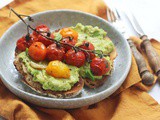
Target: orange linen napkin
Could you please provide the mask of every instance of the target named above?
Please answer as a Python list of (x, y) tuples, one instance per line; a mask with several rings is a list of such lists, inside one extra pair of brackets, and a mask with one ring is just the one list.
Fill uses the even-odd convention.
[[(68, 110), (53, 109), (49, 109), (36, 106), (30, 104), (23, 101), (10, 92), (3, 84), (0, 80), (0, 115), (7, 119), (12, 120), (112, 120), (160, 120), (160, 106), (146, 91), (150, 89), (153, 86), (149, 87), (145, 86), (141, 83), (141, 79), (138, 73), (138, 69), (134, 58), (132, 56), (132, 65), (129, 73), (125, 81), (121, 87), (113, 95), (106, 99), (100, 102), (93, 105), (87, 106), (81, 108)], [(42, 11), (47, 10), (59, 9), (63, 8), (80, 10), (91, 13), (106, 19), (106, 10), (107, 8), (102, 0), (46, 0), (48, 1), (40, 0), (27, 0), (29, 1), (16, 0), (15, 3), (10, 4), (17, 12), (25, 14), (31, 14)], [(9, 10), (7, 6), (0, 11), (0, 36), (14, 23), (18, 20), (13, 14), (11, 18), (8, 18)], [(152, 39), (152, 44), (160, 55), (160, 43)], [(141, 40), (134, 37), (130, 38), (139, 46)], [(145, 54), (143, 53), (146, 61), (147, 61)], [(149, 69), (150, 69), (149, 65), (147, 64)], [(2, 58), (4, 56), (0, 56)]]

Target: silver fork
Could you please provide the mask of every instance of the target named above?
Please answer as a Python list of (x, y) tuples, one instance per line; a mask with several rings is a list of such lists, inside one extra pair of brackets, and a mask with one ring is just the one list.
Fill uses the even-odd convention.
[(129, 34), (126, 33), (126, 29), (124, 24), (123, 21), (122, 21), (120, 16), (118, 12), (117, 13), (117, 9), (113, 8), (111, 9), (107, 9), (107, 18), (108, 22), (112, 23), (114, 26), (115, 27), (120, 31), (125, 38), (126, 39), (128, 39), (130, 37)]
[(146, 63), (143, 57), (140, 52), (139, 52), (134, 44), (129, 38), (129, 34), (127, 32), (124, 24), (123, 21), (122, 21), (120, 16), (116, 9), (115, 8), (113, 9), (107, 9), (107, 15), (108, 21), (114, 25), (122, 34), (125, 38), (126, 39), (127, 39), (133, 54), (136, 61), (136, 63), (138, 67), (139, 73), (142, 79), (142, 83), (146, 85), (152, 85), (154, 81), (154, 77), (153, 74), (151, 74), (146, 65)]
[[(134, 29), (134, 30), (142, 40), (141, 47), (143, 51), (144, 49), (144, 53), (145, 52), (151, 67), (156, 75), (157, 75), (157, 81), (160, 81), (160, 55), (156, 52), (147, 36), (148, 35), (145, 35), (141, 27), (136, 19), (132, 13), (131, 14), (127, 14), (127, 16), (130, 22)], [(117, 9), (115, 12), (111, 11), (108, 11), (109, 14), (110, 12), (110, 16), (113, 18), (109, 20), (111, 21), (109, 22), (116, 23), (118, 22), (118, 18), (120, 20), (120, 18), (119, 14), (117, 19), (116, 17), (113, 17), (111, 16), (116, 16), (114, 15), (118, 14)], [(114, 21), (113, 19), (114, 18)]]

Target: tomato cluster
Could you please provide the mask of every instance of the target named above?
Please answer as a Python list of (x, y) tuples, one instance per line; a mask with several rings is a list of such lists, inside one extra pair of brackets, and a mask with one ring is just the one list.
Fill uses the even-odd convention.
[[(78, 33), (72, 29), (70, 28), (64, 28), (60, 30), (60, 34), (62, 35), (63, 39), (62, 38), (61, 43), (64, 43), (69, 44), (73, 46), (77, 43), (78, 37)], [(63, 45), (63, 46), (67, 52), (69, 49), (71, 49), (71, 47), (67, 45)]]
[[(21, 51), (25, 51), (27, 47), (28, 48), (33, 44), (31, 43), (37, 42), (41, 42), (46, 46), (48, 46), (53, 43), (53, 42), (42, 36), (43, 35), (46, 36), (48, 32), (49, 33), (50, 32), (48, 27), (45, 25), (40, 25), (36, 27), (36, 31), (32, 32), (34, 33), (30, 34), (31, 35), (27, 37), (25, 36), (24, 36), (17, 41), (17, 49)], [(51, 33), (49, 37), (54, 38), (54, 37)], [(41, 35), (36, 32), (37, 31), (40, 32), (41, 32), (42, 35)]]
[(37, 41), (37, 37), (36, 39), (33, 35), (29, 35), (31, 36), (26, 37), (28, 36), (24, 36), (18, 40), (16, 45), (18, 50), (23, 51), (27, 50), (25, 49), (29, 47), (30, 47), (31, 44)]
[(73, 49), (70, 45), (74, 46), (77, 43), (78, 39), (78, 33), (74, 30), (70, 28), (64, 28), (59, 31), (62, 36), (62, 40), (60, 42), (63, 44), (57, 44), (57, 43), (50, 40), (43, 36), (46, 36), (50, 38), (54, 38), (53, 34), (51, 34), (49, 28), (45, 25), (40, 25), (36, 27), (36, 31), (35, 31), (29, 36), (24, 36), (17, 41), (17, 49), (21, 51), (25, 51), (27, 47), (28, 49), (28, 53), (30, 57), (36, 61), (41, 61), (47, 59), (45, 60), (52, 61), (57, 60), (66, 62), (67, 64), (79, 67), (83, 66), (85, 63), (87, 58), (89, 58), (91, 60), (90, 67), (93, 74), (99, 76), (106, 74), (109, 70), (110, 69), (109, 66), (108, 62), (103, 58), (96, 57), (94, 53), (90, 52), (85, 52), (85, 50), (94, 50), (94, 48), (93, 44), (84, 40), (83, 44), (78, 47), (84, 50), (77, 50)]
[[(84, 49), (87, 50), (94, 50), (94, 47), (92, 43), (85, 41), (84, 41), (82, 45), (79, 46), (79, 47)], [(85, 51), (84, 53), (87, 59), (87, 57), (90, 57), (91, 60), (96, 57), (94, 53), (90, 52), (87, 53), (89, 53), (88, 55)]]

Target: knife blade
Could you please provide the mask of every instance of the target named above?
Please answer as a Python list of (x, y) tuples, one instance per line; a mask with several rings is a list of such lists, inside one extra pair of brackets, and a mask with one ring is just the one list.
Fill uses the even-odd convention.
[(142, 42), (141, 45), (140, 45), (142, 49), (146, 54), (151, 67), (155, 73), (158, 77), (157, 80), (160, 81), (160, 57), (153, 47), (147, 35), (146, 36), (138, 22), (132, 12), (131, 14), (130, 14), (126, 14), (135, 31), (139, 36), (141, 40), (142, 38)]
[(113, 24), (123, 35), (128, 41), (129, 44), (134, 57), (136, 61), (136, 65), (137, 63), (139, 73), (142, 79), (142, 83), (146, 85), (152, 85), (154, 81), (154, 78), (153, 74), (151, 74), (147, 67), (146, 63), (143, 57), (139, 51), (137, 49), (135, 45), (132, 41), (132, 40), (129, 39), (129, 35), (130, 36), (126, 29), (124, 24), (118, 11), (115, 9), (113, 12), (115, 16), (114, 16), (116, 20), (117, 21), (113, 22)]
[(145, 34), (141, 27), (140, 26), (134, 15), (131, 11), (129, 11), (129, 10), (125, 13), (129, 20), (129, 21), (134, 29), (134, 30), (139, 36), (139, 37), (144, 35)]

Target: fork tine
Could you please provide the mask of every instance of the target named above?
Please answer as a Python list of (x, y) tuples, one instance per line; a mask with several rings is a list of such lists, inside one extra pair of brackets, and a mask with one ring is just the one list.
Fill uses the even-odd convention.
[(117, 16), (120, 20), (121, 18), (119, 13), (116, 8), (115, 11), (117, 15)]
[(110, 11), (109, 13), (109, 8), (107, 8), (107, 19), (109, 22), (113, 22), (111, 20)]
[(111, 15), (113, 20), (114, 23), (117, 19), (114, 13), (114, 11), (111, 11)]
[(115, 22), (114, 15), (112, 14), (114, 14), (112, 10), (109, 10), (111, 18), (111, 21), (114, 22)]
[(112, 15), (115, 23), (116, 19), (117, 21), (117, 16), (116, 18), (114, 11), (112, 11)]
[(121, 19), (121, 18), (116, 8), (115, 9), (114, 7), (113, 12), (115, 16), (115, 18), (116, 20)]
[(110, 9), (107, 9), (107, 17), (108, 21), (113, 23), (114, 21), (115, 23), (118, 17), (116, 17), (115, 13), (115, 9), (114, 11)]

